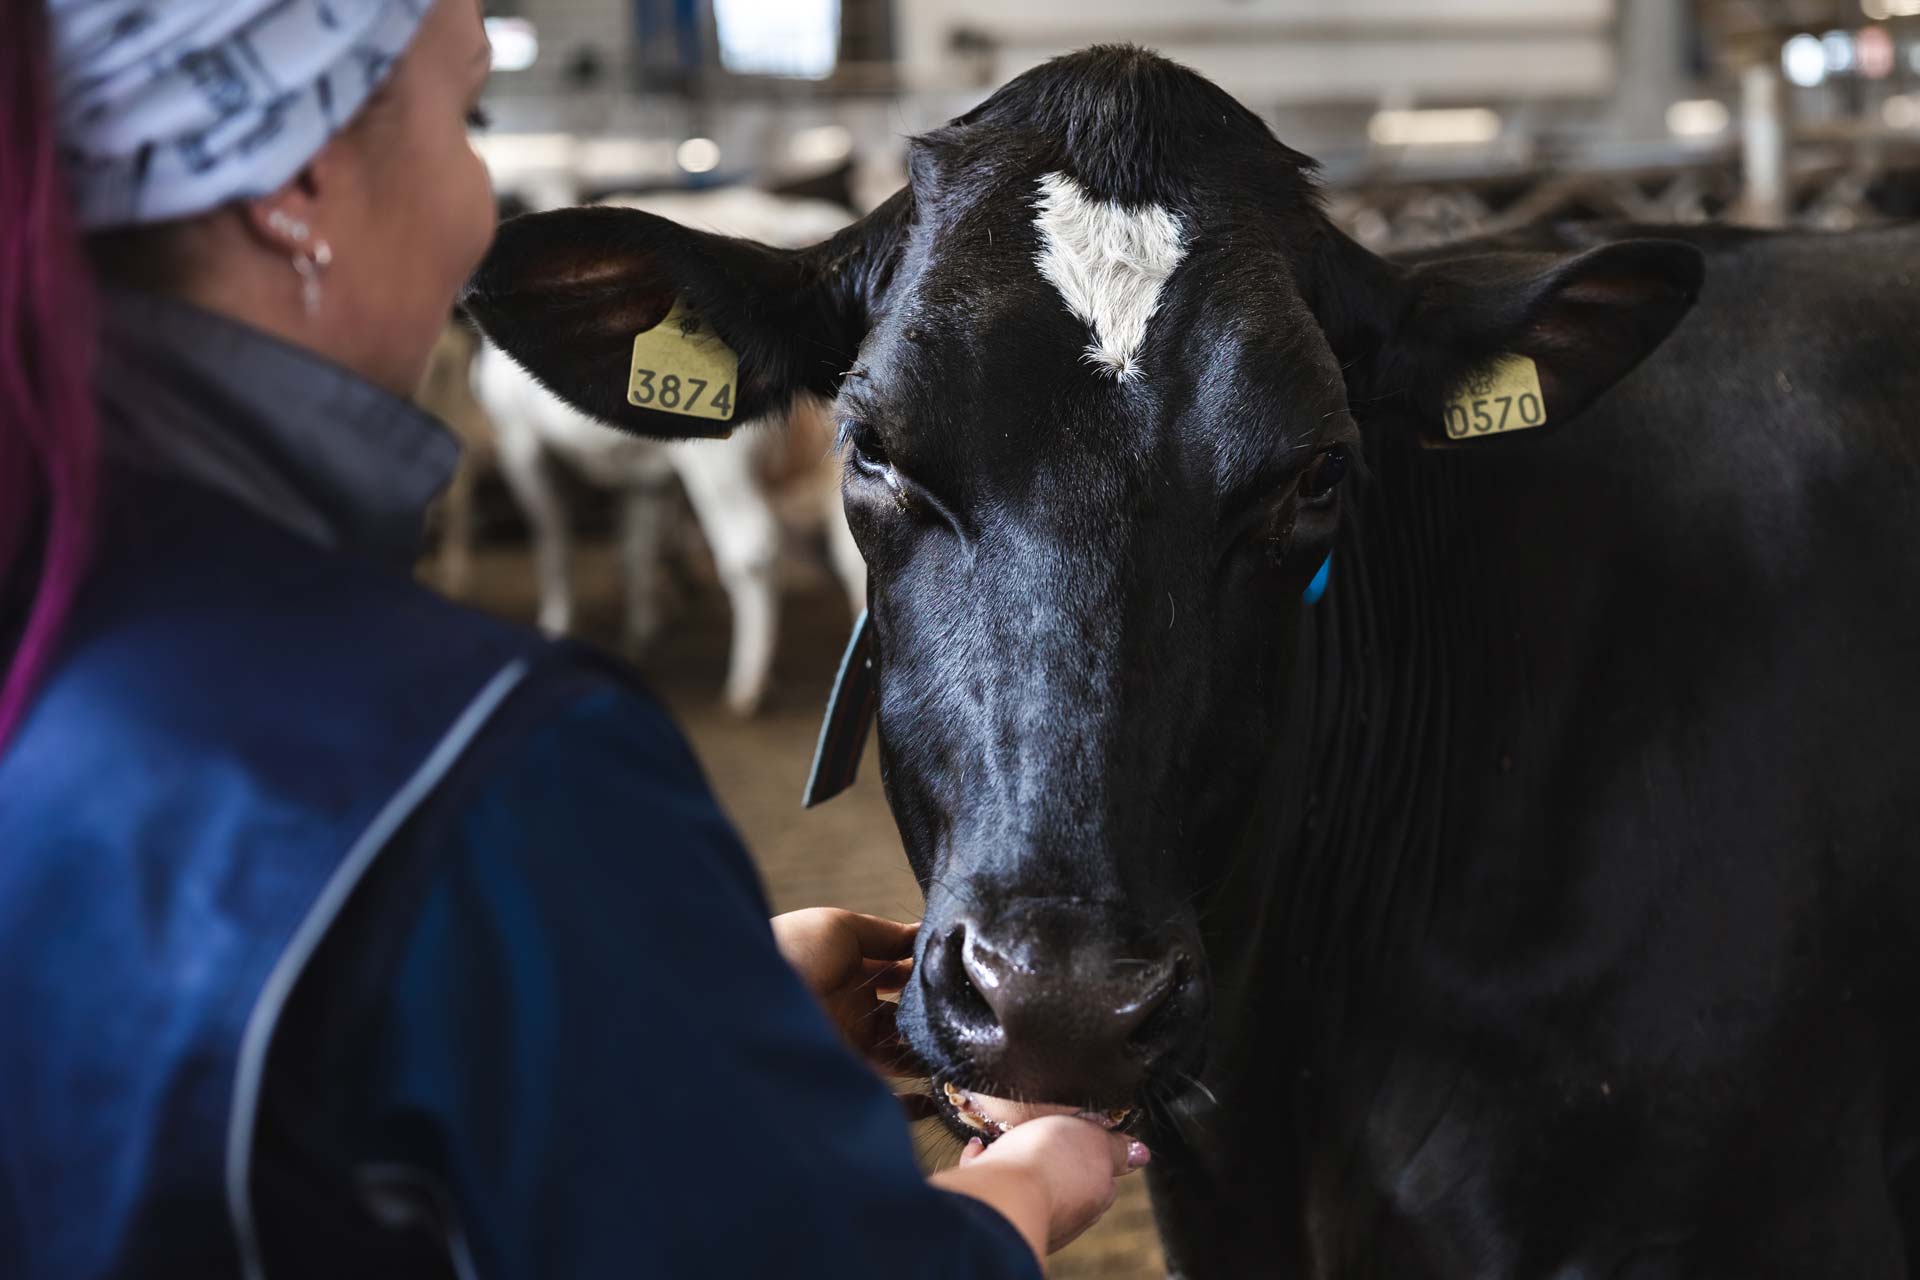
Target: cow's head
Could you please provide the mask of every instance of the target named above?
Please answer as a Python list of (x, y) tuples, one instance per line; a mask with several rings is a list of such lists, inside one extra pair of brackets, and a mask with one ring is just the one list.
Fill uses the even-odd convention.
[(633, 407), (626, 399), (629, 346), (681, 296), (740, 354), (739, 417), (750, 417), (805, 392), (838, 398), (848, 516), (870, 568), (885, 787), (928, 902), (916, 978), (901, 1005), (903, 1030), (967, 1122), (1024, 1118), (1010, 1098), (1118, 1113), (1196, 1068), (1210, 991), (1192, 902), (1241, 816), (1288, 699), (1287, 660), (1306, 585), (1330, 552), (1366, 448), (1443, 442), (1444, 398), (1457, 382), (1500, 352), (1530, 356), (1556, 423), (1570, 419), (1655, 346), (1684, 312), (1700, 280), (1698, 254), (1674, 242), (1630, 241), (1575, 255), (1467, 252), (1405, 268), (1376, 259), (1337, 233), (1322, 215), (1307, 162), (1213, 84), (1138, 49), (1104, 48), (1057, 60), (1012, 82), (975, 111), (912, 144), (909, 188), (834, 240), (794, 253), (702, 234), (627, 210), (569, 210), (509, 222), (469, 301), (490, 333), (556, 391), (617, 426), (660, 436), (703, 432), (712, 424)]

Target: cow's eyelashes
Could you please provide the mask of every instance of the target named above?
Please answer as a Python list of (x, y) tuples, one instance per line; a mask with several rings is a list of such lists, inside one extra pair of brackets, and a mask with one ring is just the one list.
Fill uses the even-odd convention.
[(1309, 465), (1300, 482), (1300, 493), (1307, 502), (1322, 502), (1328, 499), (1351, 471), (1351, 458), (1345, 445), (1335, 445), (1321, 451)]
[(864, 474), (884, 481), (896, 496), (903, 496), (903, 487), (896, 469), (889, 463), (872, 459), (856, 448), (853, 454), (853, 458), (856, 468)]
[(842, 420), (839, 427), (839, 439), (846, 446), (855, 469), (867, 476), (882, 480), (897, 495), (902, 494), (902, 484), (897, 471), (874, 431), (866, 424), (857, 420)]

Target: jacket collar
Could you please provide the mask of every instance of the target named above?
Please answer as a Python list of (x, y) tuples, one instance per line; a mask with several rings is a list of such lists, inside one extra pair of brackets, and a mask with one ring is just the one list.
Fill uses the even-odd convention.
[(192, 480), (215, 489), (321, 546), (375, 557), (405, 571), (420, 553), (426, 507), (450, 480), (459, 458), (459, 443), (435, 418), (333, 363), (233, 319), (155, 295), (111, 290), (105, 294), (103, 337), (96, 373), (110, 459)]

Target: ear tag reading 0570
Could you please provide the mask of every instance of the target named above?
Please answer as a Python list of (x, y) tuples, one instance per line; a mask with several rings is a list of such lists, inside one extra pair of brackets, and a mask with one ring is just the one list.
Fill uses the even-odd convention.
[(1540, 426), (1546, 422), (1546, 410), (1536, 364), (1530, 357), (1504, 353), (1461, 382), (1444, 406), (1444, 427), (1448, 439), (1458, 440)]
[(634, 338), (627, 399), (631, 405), (645, 409), (728, 422), (734, 415), (738, 376), (738, 356), (679, 298), (664, 320)]

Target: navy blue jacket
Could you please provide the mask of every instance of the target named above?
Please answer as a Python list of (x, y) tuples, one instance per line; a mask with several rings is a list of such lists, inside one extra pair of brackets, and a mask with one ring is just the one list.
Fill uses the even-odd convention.
[(756, 876), (679, 735), (651, 698), (591, 656), (439, 601), (351, 536), (331, 550), (198, 480), (151, 470), (116, 468), (99, 565), (57, 664), (20, 736), (0, 758), (0, 1276), (294, 1275), (663, 1276), (1037, 1276), (1037, 1266), (1010, 1225), (982, 1204), (926, 1186), (891, 1094), (850, 1052), (774, 949)]

